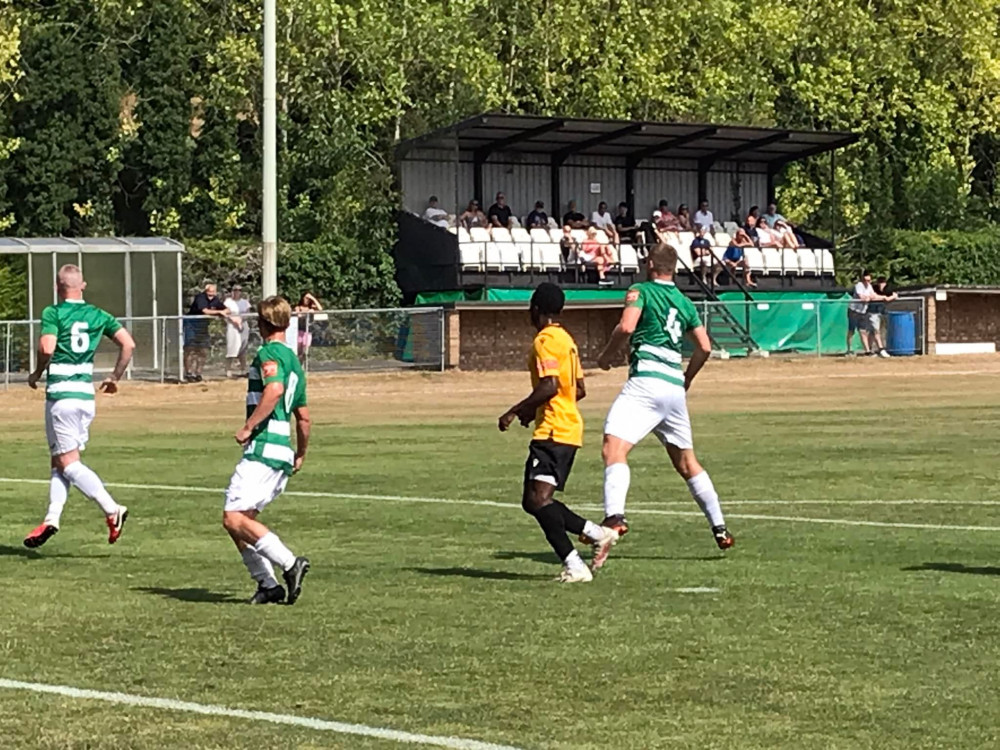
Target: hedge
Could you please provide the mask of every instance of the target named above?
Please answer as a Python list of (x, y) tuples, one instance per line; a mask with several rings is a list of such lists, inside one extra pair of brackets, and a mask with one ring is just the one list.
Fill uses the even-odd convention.
[(865, 266), (874, 273), (888, 275), (896, 285), (1000, 285), (1000, 227), (972, 231), (934, 231), (884, 230), (870, 234), (860, 240), (857, 248), (845, 250), (837, 261), (841, 274), (850, 275)]

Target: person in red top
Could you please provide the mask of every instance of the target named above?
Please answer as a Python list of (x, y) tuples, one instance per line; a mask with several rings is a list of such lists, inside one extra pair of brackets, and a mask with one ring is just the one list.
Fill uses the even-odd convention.
[(613, 256), (609, 246), (597, 240), (596, 236), (597, 230), (591, 226), (587, 231), (587, 239), (582, 242), (577, 256), (582, 265), (593, 265), (597, 270), (599, 284), (603, 285), (611, 283), (606, 277), (607, 268), (613, 263)]

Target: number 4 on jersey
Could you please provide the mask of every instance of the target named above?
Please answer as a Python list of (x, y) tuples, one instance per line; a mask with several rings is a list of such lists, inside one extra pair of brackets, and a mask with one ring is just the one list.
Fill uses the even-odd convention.
[(678, 343), (681, 339), (683, 334), (681, 323), (678, 319), (678, 309), (672, 307), (669, 312), (664, 329), (671, 338), (674, 344)]

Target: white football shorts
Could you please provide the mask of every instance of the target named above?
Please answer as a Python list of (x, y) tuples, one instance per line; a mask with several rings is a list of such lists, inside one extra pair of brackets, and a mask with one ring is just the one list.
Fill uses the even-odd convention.
[(237, 465), (225, 494), (224, 511), (261, 511), (282, 493), (289, 478), (283, 471), (272, 468), (260, 462), (243, 459)]
[(638, 443), (652, 431), (664, 445), (670, 444), (681, 449), (691, 449), (693, 445), (690, 421), (686, 401), (686, 393), (683, 387), (654, 377), (630, 377), (608, 412), (604, 430), (605, 434), (620, 438), (634, 445)]
[(47, 439), (51, 455), (56, 456), (76, 450), (84, 450), (89, 438), (89, 427), (96, 414), (96, 401), (76, 399), (61, 399), (59, 400), (47, 400), (45, 408), (45, 425)]

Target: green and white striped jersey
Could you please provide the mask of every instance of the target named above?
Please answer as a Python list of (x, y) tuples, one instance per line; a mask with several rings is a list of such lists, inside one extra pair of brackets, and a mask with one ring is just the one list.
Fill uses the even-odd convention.
[(278, 381), (284, 385), (284, 393), (270, 416), (255, 429), (245, 449), (244, 458), (262, 463), (291, 476), (294, 466), (294, 452), (291, 441), (291, 417), (295, 409), (306, 406), (306, 379), (305, 374), (293, 350), (281, 341), (270, 341), (263, 344), (258, 351), (249, 370), (247, 399), (247, 418), (251, 415), (260, 401), (265, 386)]
[(642, 311), (638, 323), (630, 339), (630, 364), (629, 377), (653, 377), (683, 386), (682, 355), (683, 338), (686, 333), (702, 325), (694, 304), (671, 282), (654, 280), (633, 285), (627, 293), (626, 307), (638, 307)]
[(113, 337), (122, 326), (110, 313), (80, 300), (63, 300), (57, 304), (45, 307), (41, 317), (41, 335), (56, 335), (56, 347), (47, 371), (46, 399), (51, 400), (75, 399), (94, 400), (93, 371), (94, 356), (102, 335)]

